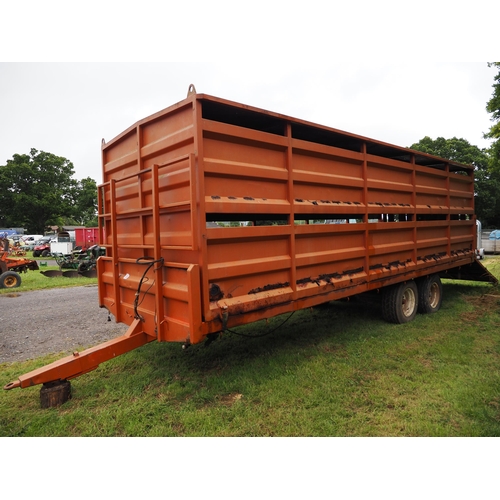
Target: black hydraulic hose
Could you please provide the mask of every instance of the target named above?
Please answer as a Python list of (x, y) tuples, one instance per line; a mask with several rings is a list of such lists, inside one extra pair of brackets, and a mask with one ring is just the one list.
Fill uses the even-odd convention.
[(242, 334), (244, 333), (234, 331), (229, 329), (228, 329), (223, 330), (236, 335), (237, 335), (250, 338), (258, 338), (266, 336), (274, 332), (280, 328), (294, 315), (295, 311), (294, 311), (290, 313), (290, 314), (284, 321), (270, 331), (260, 334), (254, 335)]
[[(144, 318), (139, 314), (138, 310), (139, 302), (139, 298), (141, 290), (142, 285), (146, 278), (148, 272), (155, 264), (160, 263), (160, 266), (153, 270), (155, 271), (162, 267), (164, 260), (162, 257), (156, 260), (151, 257), (144, 256), (137, 259), (135, 264), (147, 265), (139, 283), (135, 296), (134, 303), (134, 318), (139, 320), (144, 321)], [(154, 285), (154, 280), (150, 287)]]

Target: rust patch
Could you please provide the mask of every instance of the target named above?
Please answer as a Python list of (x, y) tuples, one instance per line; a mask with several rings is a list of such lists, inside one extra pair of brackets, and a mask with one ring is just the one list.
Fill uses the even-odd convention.
[(422, 256), (418, 257), (417, 256), (417, 260), (427, 262), (425, 261), (432, 260), (437, 261), (446, 256), (446, 252), (442, 252), (440, 253), (427, 255), (423, 257)]
[(216, 301), (221, 299), (225, 296), (224, 295), (222, 291), (218, 285), (214, 283), (213, 282), (210, 286), (209, 293), (209, 297), (210, 301)]
[(269, 284), (262, 287), (258, 287), (253, 289), (248, 292), (248, 294), (253, 294), (261, 292), (266, 291), (283, 288), (285, 288), (289, 286), (289, 282), (285, 282), (281, 283)]
[(322, 274), (318, 276), (302, 278), (302, 279), (296, 281), (297, 286), (303, 286), (310, 283), (313, 283), (319, 286), (321, 285), (321, 282), (325, 282), (326, 284), (330, 284), (335, 285), (332, 282), (333, 278), (338, 280), (346, 276), (351, 276), (363, 272), (364, 268), (360, 266), (359, 268), (347, 270), (341, 273), (335, 272), (334, 273)]
[(407, 259), (406, 261), (393, 261), (386, 264), (377, 264), (370, 266), (370, 270), (384, 269), (389, 270), (394, 267), (396, 268), (401, 267), (406, 267), (407, 264), (411, 262), (411, 259)]

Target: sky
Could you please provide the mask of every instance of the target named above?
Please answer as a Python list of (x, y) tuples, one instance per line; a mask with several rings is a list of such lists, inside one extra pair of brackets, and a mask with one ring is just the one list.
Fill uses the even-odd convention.
[(279, 66), (274, 63), (148, 62), (89, 63), (85, 62), (2, 62), (0, 66), (0, 166), (17, 154), (28, 154), (32, 148), (66, 158), (73, 163), (76, 180), (91, 176), (98, 184), (102, 181), (101, 164), (101, 140), (108, 141), (138, 121), (185, 98), (190, 84), (194, 84), (197, 92), (212, 95), (401, 146), (407, 147), (425, 137), (463, 138), (482, 149), (490, 144), (482, 137), (492, 124), (485, 107), (493, 92), (495, 68), (489, 68), (486, 62), (437, 62), (414, 64), (395, 62), (389, 63), (359, 62), (305, 63), (298, 66)]

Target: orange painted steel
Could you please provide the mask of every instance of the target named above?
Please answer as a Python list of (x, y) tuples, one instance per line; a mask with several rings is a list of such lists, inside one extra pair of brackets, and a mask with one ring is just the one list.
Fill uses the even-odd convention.
[[(191, 91), (186, 99), (133, 125), (108, 143), (102, 143), (103, 181), (99, 188), (99, 237), (107, 255), (98, 259), (99, 305), (108, 309), (118, 321), (128, 324), (141, 344), (153, 339), (195, 344), (224, 329), (431, 274), (457, 271), (452, 276), (470, 276), (466, 269), (479, 266), (475, 257), (474, 179), (472, 167), (290, 117)], [(26, 378), (28, 384), (49, 381), (50, 377), (71, 378), (96, 366), (92, 361), (79, 371), (51, 372), (51, 376)], [(105, 349), (99, 361), (114, 354), (108, 343), (93, 349), (88, 358)], [(125, 350), (134, 347), (127, 341), (114, 342)], [(474, 279), (491, 279), (480, 271)]]
[[(145, 267), (136, 261), (145, 256), (162, 264), (147, 273), (149, 291), (142, 293), (140, 311), (148, 335), (157, 334), (159, 340), (197, 344), (209, 333), (286, 312), (475, 262), (475, 223), (473, 209), (473, 168), (314, 124), (210, 96), (191, 94), (187, 99), (134, 125), (103, 147), (103, 184), (99, 187), (101, 240), (107, 251), (100, 268), (100, 301), (119, 321), (130, 322), (135, 316), (133, 303)], [(214, 222), (244, 222), (238, 227), (221, 227)]]
[(17, 257), (11, 257), (8, 251), (0, 251), (0, 274), (1, 274), (7, 271), (24, 272), (28, 270), (38, 270), (39, 268), (38, 264), (36, 260), (28, 259)]
[(6, 385), (4, 389), (9, 390), (15, 388), (24, 388), (48, 382), (60, 380), (68, 380), (79, 376), (89, 372), (95, 369), (103, 362), (125, 353), (142, 346), (156, 338), (145, 335), (140, 327), (139, 320), (136, 320), (130, 327), (125, 335), (116, 338), (99, 345), (80, 352), (76, 352), (71, 355), (19, 377), (18, 380)]

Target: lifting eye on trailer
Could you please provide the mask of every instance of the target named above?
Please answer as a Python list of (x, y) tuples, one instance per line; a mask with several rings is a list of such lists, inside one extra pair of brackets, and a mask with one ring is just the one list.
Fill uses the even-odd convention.
[(392, 323), (410, 322), (417, 313), (437, 313), (442, 301), (441, 277), (497, 283), (496, 279), (476, 260), (473, 167), (309, 122), (199, 93), (191, 85), (186, 99), (140, 121), (110, 141), (102, 143), (103, 179), (98, 196), (99, 245), (105, 252), (97, 261), (99, 305), (130, 328), (124, 335), (21, 376), (4, 389), (43, 384), (41, 395), (44, 407), (60, 404), (70, 396), (69, 380), (96, 369), (100, 363), (153, 341), (177, 342), (184, 347), (215, 341), (223, 330), (370, 291), (381, 291), (381, 314)]

